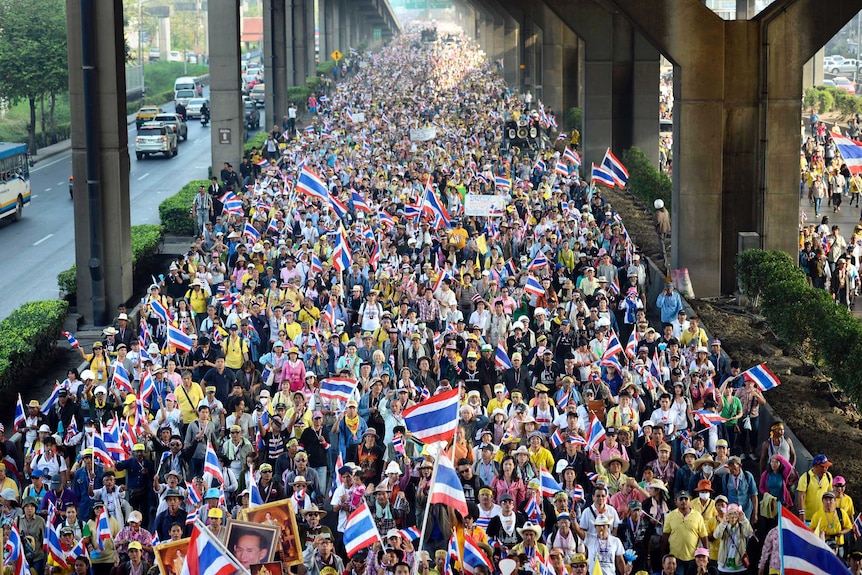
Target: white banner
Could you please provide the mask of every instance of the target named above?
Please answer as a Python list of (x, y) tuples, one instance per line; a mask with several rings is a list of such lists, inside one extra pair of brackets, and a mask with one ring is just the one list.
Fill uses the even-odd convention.
[(507, 198), (500, 195), (486, 195), (468, 194), (465, 196), (464, 207), (465, 215), (470, 216), (504, 216), (507, 203)]
[(428, 141), (436, 138), (437, 134), (437, 130), (436, 127), (428, 127), (426, 128), (411, 129), (409, 135), (411, 141)]
[(365, 122), (365, 113), (363, 112), (352, 113), (351, 118), (354, 123), (361, 123)]

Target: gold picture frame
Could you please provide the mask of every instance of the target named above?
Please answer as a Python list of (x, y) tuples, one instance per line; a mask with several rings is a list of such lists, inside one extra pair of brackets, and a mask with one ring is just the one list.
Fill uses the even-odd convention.
[[(273, 561), (280, 542), (280, 533), (281, 529), (279, 525), (263, 524), (256, 522), (249, 522), (236, 520), (228, 522), (225, 538), (225, 546), (245, 569), (250, 569), (251, 564), (268, 563)], [(237, 549), (237, 545), (244, 549), (243, 551)]]
[(302, 548), (300, 544), (297, 520), (289, 498), (241, 510), (238, 515), (238, 520), (264, 525), (278, 525), (281, 529), (279, 544), (277, 550), (280, 554), (282, 563), (287, 567), (303, 564)]
[(161, 575), (180, 575), (188, 550), (190, 539), (189, 537), (174, 541), (168, 541), (160, 544), (154, 547), (154, 551), (155, 559), (160, 571)]
[(268, 562), (270, 563), (252, 564), (250, 571), (251, 575), (283, 575), (283, 564), (279, 562)]

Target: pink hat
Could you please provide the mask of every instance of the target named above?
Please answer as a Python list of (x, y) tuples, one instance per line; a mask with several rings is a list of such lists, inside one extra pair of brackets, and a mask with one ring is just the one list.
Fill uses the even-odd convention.
[(705, 548), (699, 548), (695, 551), (694, 555), (695, 557), (700, 556), (705, 556), (709, 557), (709, 550)]
[(314, 419), (319, 418), (323, 418), (323, 416), (322, 412), (318, 410), (319, 411), (314, 411), (312, 417)]
[(846, 485), (846, 479), (842, 476), (835, 476), (833, 479), (833, 486), (838, 485)]
[(177, 398), (175, 394), (173, 393), (169, 393), (166, 397), (167, 400), (171, 400), (175, 402), (177, 401)]

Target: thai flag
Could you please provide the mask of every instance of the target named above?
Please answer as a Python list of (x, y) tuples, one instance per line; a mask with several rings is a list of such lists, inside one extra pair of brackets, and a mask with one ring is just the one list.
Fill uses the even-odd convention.
[(609, 187), (614, 187), (616, 182), (612, 174), (601, 167), (594, 164), (592, 164), (591, 173), (591, 182), (593, 183), (605, 185)]
[(313, 274), (317, 274), (322, 273), (323, 269), (322, 267), (322, 263), (317, 254), (313, 253), (311, 254), (310, 272)]
[[(566, 407), (569, 403), (571, 394), (570, 390), (566, 390), (565, 388), (560, 388), (557, 393), (555, 398), (555, 402), (558, 408), (562, 409)], [(562, 436), (560, 439), (562, 440)]]
[(534, 494), (527, 502), (524, 509), (524, 512), (527, 517), (528, 521), (538, 524), (541, 522), (541, 507), (538, 500), (538, 494)]
[(372, 213), (371, 209), (365, 201), (361, 194), (357, 191), (352, 189), (351, 192), (351, 199), (353, 203), (354, 209), (358, 212)]
[(113, 369), (114, 369), (112, 381), (115, 386), (118, 390), (125, 390), (130, 393), (134, 393), (134, 392), (129, 375), (125, 368), (119, 362), (115, 362)]
[(467, 505), (460, 479), (451, 459), (445, 453), (441, 453), (438, 458), (435, 483), (432, 485), (429, 497), (430, 504), (439, 503), (445, 506), (460, 512), (462, 517), (467, 515)]
[(320, 394), (321, 399), (328, 401), (338, 400), (342, 402), (347, 402), (350, 398), (356, 389), (357, 381), (349, 378), (328, 378), (321, 381)]
[(838, 149), (844, 162), (852, 174), (862, 172), (862, 143), (851, 139), (831, 131), (832, 138)]
[(557, 448), (564, 443), (564, 439), (561, 433), (560, 427), (559, 429), (558, 427), (549, 439), (549, 443), (552, 449), (556, 449)]
[(150, 405), (150, 398), (156, 391), (155, 382), (153, 376), (148, 372), (144, 372), (141, 382), (140, 391), (140, 399), (148, 408)]
[(568, 138), (567, 134), (563, 133), (560, 133), (558, 136), (556, 141), (558, 142), (567, 140)]
[(431, 397), (430, 391), (429, 391), (427, 387), (423, 385), (419, 390), (420, 394), (420, 401), (422, 401), (426, 400)]
[(262, 158), (256, 162), (255, 161), (255, 165), (262, 167), (270, 165), (269, 164), (269, 162), (267, 158)]
[(517, 269), (513, 260), (511, 258), (504, 264), (504, 269), (506, 273), (506, 277), (513, 277), (517, 275)]
[(11, 531), (5, 543), (4, 548), (7, 554), (4, 565), (9, 565), (11, 568), (12, 575), (28, 575), (32, 572), (27, 562), (23, 545), (19, 530), (15, 522), (11, 522)]
[(541, 173), (545, 173), (547, 169), (546, 166), (545, 162), (540, 159), (535, 162), (534, 168)]
[(303, 130), (307, 133), (313, 133), (315, 132), (315, 128), (313, 125), (309, 125)]
[(499, 189), (511, 189), (512, 185), (512, 180), (503, 176), (495, 176), (495, 187)]
[(489, 185), (489, 181), (486, 176), (485, 177), (482, 173), (478, 173), (475, 177), (481, 184), (486, 186)]
[(349, 558), (353, 557), (358, 551), (369, 547), (378, 542), (383, 543), (371, 513), (365, 502), (363, 502), (349, 516), (343, 532), (343, 540), (346, 552)]
[(26, 420), (25, 412), (22, 400), (20, 393), (19, 392), (17, 399), (13, 428), (17, 431), (21, 426), (25, 424)]
[(563, 158), (575, 166), (581, 166), (581, 159), (579, 155), (575, 151), (571, 149), (567, 146), (564, 151)]
[(594, 414), (590, 413), (590, 422), (586, 439), (586, 451), (590, 452), (598, 446), (600, 442), (604, 440), (606, 433), (605, 429), (602, 425), (600, 420)]
[(499, 367), (503, 369), (508, 369), (512, 368), (512, 364), (510, 359), (506, 351), (504, 344), (502, 340), (498, 340), (498, 342), (495, 354), (495, 366)]
[(371, 154), (373, 153), (373, 149), (372, 148), (368, 142), (364, 142), (363, 145), (363, 150)]
[(149, 304), (152, 312), (163, 322), (167, 323), (173, 319), (169, 312), (162, 304), (159, 300), (153, 300), (149, 302)]
[(708, 427), (714, 425), (726, 422), (728, 419), (723, 417), (718, 414), (701, 409), (693, 412), (693, 414), (701, 424)]
[(257, 242), (260, 238), (260, 234), (254, 226), (250, 222), (246, 222), (244, 226), (243, 233), (246, 236), (250, 238), (253, 242)]
[(255, 482), (252, 472), (248, 470), (247, 475), (247, 484), (249, 487), (249, 507), (255, 507), (264, 504), (257, 482)]
[(832, 551), (821, 537), (813, 532), (786, 506), (780, 504), (780, 513), (778, 525), (779, 535), (779, 546), (781, 558), (781, 572), (790, 575), (841, 575), (850, 573), (840, 558)]
[(338, 235), (337, 233), (335, 244), (333, 251), (333, 268), (339, 273), (349, 269), (352, 264), (352, 256), (349, 245), (343, 225), (340, 225)]
[(97, 540), (99, 551), (105, 551), (104, 542), (113, 538), (110, 528), (109, 519), (106, 507), (103, 506), (101, 511), (98, 516), (97, 521)]
[(582, 486), (577, 483), (574, 488), (572, 496), (573, 496), (574, 501), (580, 501), (584, 500), (584, 490)]
[(544, 253), (540, 249), (536, 255), (532, 262), (529, 264), (528, 269), (530, 271), (540, 270), (548, 265), (548, 261)]
[(171, 324), (168, 324), (167, 329), (167, 343), (178, 350), (189, 352), (191, 349), (193, 343), (191, 337), (186, 334), (181, 330)]
[(415, 526), (414, 527), (410, 527), (399, 530), (399, 535), (407, 541), (413, 541), (419, 538), (422, 532)]
[(545, 294), (545, 291), (540, 282), (531, 274), (528, 278), (524, 288), (524, 292), (537, 296), (541, 296)]
[(187, 512), (186, 520), (185, 525), (194, 525), (197, 518), (198, 510), (194, 508), (189, 508)]
[(213, 535), (211, 531), (198, 522), (195, 522), (189, 542), (185, 563), (179, 575), (233, 575), (237, 573), (246, 573), (245, 569), (237, 560), (231, 552), (224, 547)]
[(622, 373), (622, 367), (619, 361), (615, 355), (606, 355), (601, 358), (600, 365), (606, 367), (612, 367), (616, 369), (618, 373)]
[(586, 476), (591, 483), (595, 484), (599, 477), (598, 473), (592, 472), (588, 472), (587, 471)]
[(602, 169), (609, 173), (613, 178), (618, 187), (623, 188), (626, 184), (629, 177), (629, 173), (625, 167), (608, 148), (604, 157), (600, 165)]
[(562, 488), (549, 471), (543, 467), (540, 472), (540, 480), (541, 494), (546, 497), (553, 497), (557, 492), (562, 491)]
[(306, 167), (302, 167), (295, 189), (308, 195), (319, 199), (323, 201), (327, 201), (329, 197), (328, 189), (324, 181), (316, 174)]
[(413, 433), (417, 439), (427, 444), (436, 441), (450, 441), (454, 436), (457, 426), (460, 391), (457, 387), (451, 390), (437, 394), (429, 399), (421, 402), (404, 410), (402, 414), (407, 429)]
[(429, 213), (435, 217), (435, 222), (440, 222), (447, 227), (451, 227), (451, 218), (444, 206), (438, 199), (429, 185), (426, 189), (425, 199), (423, 207), (423, 211)]
[(329, 204), (332, 210), (335, 214), (338, 219), (344, 218), (348, 213), (348, 209), (346, 205), (339, 199), (333, 195), (329, 195), (328, 198)]
[(612, 357), (624, 351), (622, 346), (615, 332), (612, 331), (607, 343), (607, 346), (603, 354), (602, 358)]
[(476, 573), (479, 566), (484, 566), (487, 573), (493, 573), (494, 569), (490, 560), (473, 538), (465, 534), (464, 539), (464, 552), (463, 571), (468, 575), (472, 575)]
[(632, 332), (626, 345), (625, 352), (628, 357), (632, 359), (636, 357), (639, 340), (637, 331), (635, 328)]
[(862, 537), (862, 513), (859, 513), (855, 519), (853, 523), (853, 529), (855, 534), (857, 538)]
[(770, 370), (768, 368), (765, 363), (762, 363), (749, 369), (742, 374), (744, 378), (752, 381), (763, 391), (767, 391), (779, 386), (781, 383), (780, 379)]
[(557, 129), (558, 125), (558, 124), (554, 115), (552, 114), (548, 116), (548, 120), (551, 128), (555, 130)]
[(71, 347), (76, 348), (80, 347), (80, 343), (78, 341), (74, 336), (74, 335), (67, 331), (63, 331), (62, 334), (63, 335), (67, 338), (67, 340)]
[(615, 295), (619, 295), (621, 291), (620, 288), (618, 278), (614, 277), (612, 281), (608, 284), (608, 289), (611, 293)]
[(396, 452), (400, 453), (401, 455), (405, 454), (404, 444), (403, 443), (402, 435), (400, 432), (395, 434), (392, 441), (392, 445)]
[(71, 439), (78, 435), (79, 431), (77, 427), (76, 419), (73, 417), (70, 422), (65, 432), (64, 437), (64, 443), (70, 443)]
[(87, 539), (83, 538), (69, 551), (68, 556), (69, 560), (73, 563), (76, 558), (80, 557), (86, 557), (89, 561), (89, 555), (87, 550), (86, 543)]
[(218, 480), (220, 485), (224, 485), (224, 477), (220, 463), (216, 452), (211, 443), (208, 443), (204, 463), (204, 477), (209, 473), (211, 479), (207, 485), (212, 485), (212, 480)]
[(272, 218), (269, 223), (267, 227), (267, 231), (271, 233), (276, 233), (278, 232), (277, 221), (275, 218)]
[(57, 565), (65, 569), (69, 567), (66, 555), (62, 548), (58, 531), (58, 525), (56, 526), (49, 524), (46, 525), (47, 549), (48, 553)]
[(474, 134), (470, 137), (469, 141), (470, 145), (474, 147), (478, 147), (480, 143), (478, 137)]
[(202, 503), (202, 496), (194, 484), (190, 482), (186, 482), (187, 494), (187, 500), (190, 506), (194, 507)]
[(243, 209), (242, 200), (236, 196), (232, 191), (227, 191), (220, 199), (223, 205), (223, 212), (231, 214), (242, 215), (243, 213)]
[(380, 212), (378, 215), (380, 224), (389, 227), (394, 227), (396, 224), (390, 215), (385, 212)]
[(409, 219), (414, 219), (422, 215), (422, 210), (420, 206), (415, 205), (411, 204), (404, 204), (404, 210), (403, 217)]
[(569, 175), (569, 170), (567, 165), (563, 162), (556, 162), (555, 170), (556, 174), (560, 175), (565, 177)]

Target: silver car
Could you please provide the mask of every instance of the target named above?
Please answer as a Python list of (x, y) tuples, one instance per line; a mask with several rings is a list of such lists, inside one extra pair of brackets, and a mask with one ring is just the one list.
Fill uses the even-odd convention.
[(174, 103), (175, 105), (180, 104), (187, 106), (190, 100), (197, 97), (198, 95), (195, 90), (191, 89), (181, 89), (176, 92)]
[(208, 99), (204, 98), (192, 98), (186, 106), (186, 114), (187, 118), (199, 118), (201, 114), (201, 107), (205, 102), (209, 108), (209, 103)]
[(172, 127), (180, 140), (186, 141), (188, 134), (188, 128), (186, 123), (180, 115), (172, 113), (163, 113), (156, 115), (153, 119), (154, 122), (160, 122)]

